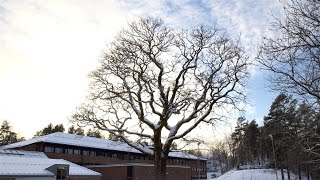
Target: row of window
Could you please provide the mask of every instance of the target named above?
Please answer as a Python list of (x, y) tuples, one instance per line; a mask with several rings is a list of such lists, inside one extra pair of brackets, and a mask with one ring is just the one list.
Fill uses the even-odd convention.
[(73, 154), (77, 155), (92, 156), (97, 156), (114, 157), (120, 157), (121, 155), (125, 156), (127, 155), (117, 153), (105, 152), (100, 152), (86, 150), (82, 150), (82, 151), (79, 149), (66, 148), (64, 149), (60, 147), (53, 147), (47, 146), (44, 148), (44, 152), (49, 153), (58, 153)]
[(44, 149), (44, 152), (51, 153), (59, 153), (72, 154), (76, 154), (80, 155), (81, 153), (81, 151), (77, 149), (65, 149), (58, 147), (50, 147), (46, 146)]
[(198, 172), (201, 171), (199, 172), (203, 171), (202, 172), (206, 170), (205, 168), (192, 168), (192, 171)]
[[(49, 153), (60, 153), (71, 154), (87, 156), (97, 156), (112, 157), (124, 160), (131, 160), (136, 159), (149, 160), (153, 160), (153, 158), (148, 156), (135, 154), (130, 154), (110, 152), (96, 151), (84, 150), (68, 148), (54, 147), (49, 146), (45, 146), (44, 151), (44, 152)], [(199, 162), (195, 160), (181, 159), (171, 159), (171, 158), (167, 160), (170, 163), (180, 163), (182, 164), (187, 163), (192, 164), (196, 164)], [(205, 164), (205, 162), (200, 162), (201, 164)]]
[(193, 175), (192, 178), (205, 178), (206, 180), (207, 176), (208, 175), (201, 175), (195, 174), (197, 175)]

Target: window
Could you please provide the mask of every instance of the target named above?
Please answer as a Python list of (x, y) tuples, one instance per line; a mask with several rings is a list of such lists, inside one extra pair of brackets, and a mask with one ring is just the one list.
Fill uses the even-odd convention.
[(57, 171), (57, 180), (65, 180), (66, 178), (66, 170), (63, 168), (59, 169)]
[(96, 156), (96, 152), (92, 151), (90, 151), (90, 156)]
[(62, 153), (63, 151), (63, 149), (61, 148), (56, 147), (54, 151), (56, 153)]
[(74, 150), (74, 154), (80, 155), (78, 154), (80, 154), (80, 150), (76, 149)]
[(68, 154), (73, 154), (73, 149), (66, 149), (65, 153)]
[(123, 157), (124, 160), (129, 160), (130, 159), (130, 155), (126, 154), (124, 154)]
[(51, 153), (55, 152), (54, 151), (54, 148), (52, 147), (45, 147), (44, 150), (44, 152)]
[(124, 155), (123, 154), (119, 154), (116, 156), (120, 159), (124, 159)]
[(83, 155), (88, 156), (89, 155), (89, 151), (84, 150), (83, 153)]
[(96, 154), (98, 156), (104, 156), (104, 152), (101, 151), (97, 151)]
[(108, 152), (105, 152), (104, 156), (107, 157), (112, 157), (112, 154)]

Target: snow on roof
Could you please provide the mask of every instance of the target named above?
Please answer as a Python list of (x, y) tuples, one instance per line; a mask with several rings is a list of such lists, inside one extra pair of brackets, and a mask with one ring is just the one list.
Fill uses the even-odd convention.
[[(52, 143), (59, 144), (70, 145), (74, 146), (85, 147), (101, 149), (118, 151), (127, 152), (137, 153), (141, 153), (141, 152), (122, 142), (118, 142), (104, 139), (91, 137), (78, 135), (62, 133), (63, 132), (57, 132), (51, 134), (35, 138), (28, 140), (15, 143), (11, 144), (1, 147), (3, 149), (13, 149), (19, 147), (21, 147), (40, 142)], [(205, 159), (180, 151), (169, 152), (169, 156), (172, 157), (191, 159), (194, 159), (205, 160)]]
[(43, 152), (29, 151), (16, 150), (6, 149), (7, 150), (3, 149), (0, 149), (0, 157), (3, 156), (9, 156), (24, 157), (41, 158), (47, 158), (47, 157)]
[(36, 158), (26, 157), (6, 156), (0, 156), (0, 176), (53, 176), (54, 174), (46, 169), (51, 166), (57, 164), (62, 164), (69, 165), (69, 175), (72, 176), (100, 176), (101, 174), (86, 168), (61, 159), (50, 159)]
[(188, 159), (201, 160), (207, 160), (207, 159), (197, 156), (181, 151), (173, 151), (169, 153), (169, 156), (173, 157), (184, 158)]

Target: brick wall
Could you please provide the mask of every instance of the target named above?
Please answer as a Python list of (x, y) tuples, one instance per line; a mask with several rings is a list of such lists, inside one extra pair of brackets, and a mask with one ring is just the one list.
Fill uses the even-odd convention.
[[(68, 146), (67, 145), (55, 144), (36, 143), (18, 149), (25, 150), (40, 151), (44, 152), (44, 146), (57, 147), (61, 147), (65, 149), (72, 148), (80, 150), (81, 154), (66, 154), (66, 152), (58, 153), (50, 152), (45, 152), (48, 157), (54, 159), (64, 159), (71, 162), (81, 165), (100, 165), (113, 164), (136, 163), (146, 163), (151, 164), (155, 163), (148, 157), (141, 154), (131, 154), (132, 156), (128, 153), (111, 151), (114, 153), (119, 153), (119, 155), (122, 155), (122, 158), (118, 157), (109, 157), (103, 156), (104, 151), (107, 152), (108, 150), (93, 149), (88, 148)], [(190, 168), (187, 172), (183, 172), (184, 174), (188, 174), (191, 178), (196, 179), (194, 178), (199, 178), (199, 173), (201, 178), (206, 179), (206, 162), (202, 160), (197, 161), (199, 160), (181, 159), (175, 158), (175, 160), (168, 160), (168, 165), (172, 165), (189, 166)], [(83, 151), (103, 152), (102, 154), (95, 153), (94, 156), (87, 155), (83, 155)], [(124, 154), (127, 159), (124, 159)], [(110, 170), (105, 170), (108, 171)]]
[[(99, 172), (103, 175), (101, 179), (102, 180), (126, 180), (128, 179), (127, 174), (127, 166), (120, 166), (116, 167), (87, 167), (97, 172)], [(155, 174), (154, 167), (152, 166), (133, 166), (132, 168), (133, 172), (132, 175), (132, 179), (143, 180), (155, 180)], [(168, 167), (167, 170), (167, 174), (168, 180), (191, 180), (191, 169), (186, 167)]]

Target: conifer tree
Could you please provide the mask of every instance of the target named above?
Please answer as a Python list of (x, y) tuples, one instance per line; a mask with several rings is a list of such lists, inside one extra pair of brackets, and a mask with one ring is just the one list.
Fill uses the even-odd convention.
[(4, 120), (2, 124), (1, 123), (0, 132), (0, 146), (1, 146), (17, 142), (23, 140), (25, 139), (23, 138), (18, 138), (17, 133), (13, 132), (12, 129), (12, 128), (9, 122), (5, 120)]
[(58, 124), (53, 127), (52, 123), (51, 122), (48, 126), (39, 131), (38, 130), (34, 136), (35, 137), (43, 136), (46, 135), (57, 132), (64, 132), (65, 129), (64, 128), (63, 124)]
[(81, 127), (75, 128), (73, 124), (72, 126), (69, 127), (68, 132), (69, 134), (84, 135), (84, 131)]

